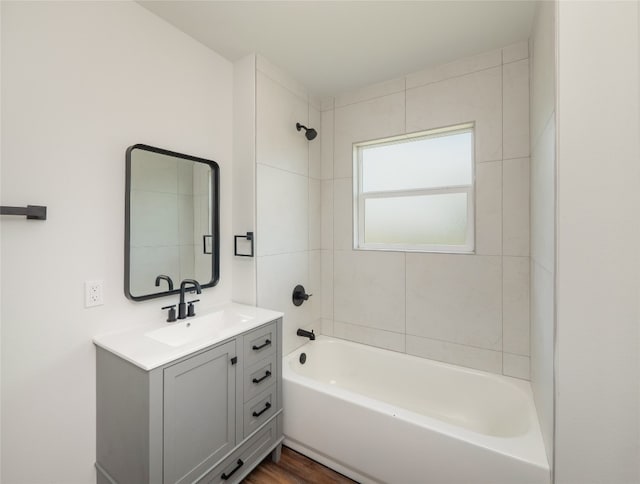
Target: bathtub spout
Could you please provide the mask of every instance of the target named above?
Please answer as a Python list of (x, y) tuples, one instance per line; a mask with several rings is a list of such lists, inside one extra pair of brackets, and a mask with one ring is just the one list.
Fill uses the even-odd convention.
[(313, 330), (310, 332), (302, 329), (298, 329), (297, 331), (297, 335), (299, 336), (308, 337), (311, 341), (315, 340), (315, 335)]

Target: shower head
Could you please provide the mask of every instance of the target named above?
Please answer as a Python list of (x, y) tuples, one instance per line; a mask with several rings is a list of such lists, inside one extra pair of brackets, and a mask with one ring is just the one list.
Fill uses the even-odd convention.
[(316, 130), (312, 128), (308, 128), (300, 123), (296, 123), (296, 127), (298, 131), (301, 131), (301, 129), (304, 129), (306, 138), (310, 141), (316, 138), (317, 134), (318, 134)]

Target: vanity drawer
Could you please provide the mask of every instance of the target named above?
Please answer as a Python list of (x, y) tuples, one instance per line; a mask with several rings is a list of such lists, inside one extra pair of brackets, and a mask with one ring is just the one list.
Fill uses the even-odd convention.
[(261, 327), (244, 335), (244, 346), (245, 368), (249, 367), (261, 360), (266, 358), (276, 353), (277, 334), (276, 329), (276, 324), (275, 322)]
[(236, 483), (241, 481), (278, 443), (277, 426), (276, 419), (274, 419), (238, 449), (225, 459), (199, 481), (198, 484), (209, 484)]
[(249, 435), (275, 414), (278, 409), (278, 405), (276, 391), (277, 386), (273, 384), (244, 405), (244, 437)]
[(244, 401), (247, 402), (272, 384), (276, 382), (277, 378), (276, 355), (274, 354), (266, 359), (260, 361), (249, 367), (244, 369)]

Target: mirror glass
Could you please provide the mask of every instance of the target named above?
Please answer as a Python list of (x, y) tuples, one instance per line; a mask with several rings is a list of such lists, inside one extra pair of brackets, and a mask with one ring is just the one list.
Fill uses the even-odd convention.
[(217, 162), (140, 144), (129, 147), (126, 154), (125, 245), (125, 294), (130, 299), (141, 300), (178, 293), (180, 282), (186, 278), (198, 280), (203, 288), (216, 285), (219, 279), (219, 168)]

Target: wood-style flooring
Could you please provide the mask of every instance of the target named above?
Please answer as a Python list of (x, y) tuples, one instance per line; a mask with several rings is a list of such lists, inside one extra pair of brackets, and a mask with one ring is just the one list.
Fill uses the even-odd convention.
[(281, 458), (278, 464), (272, 463), (270, 455), (264, 460), (243, 480), (243, 484), (354, 484), (354, 481), (328, 468), (317, 462), (310, 459), (303, 455), (296, 452), (289, 448), (283, 446)]

